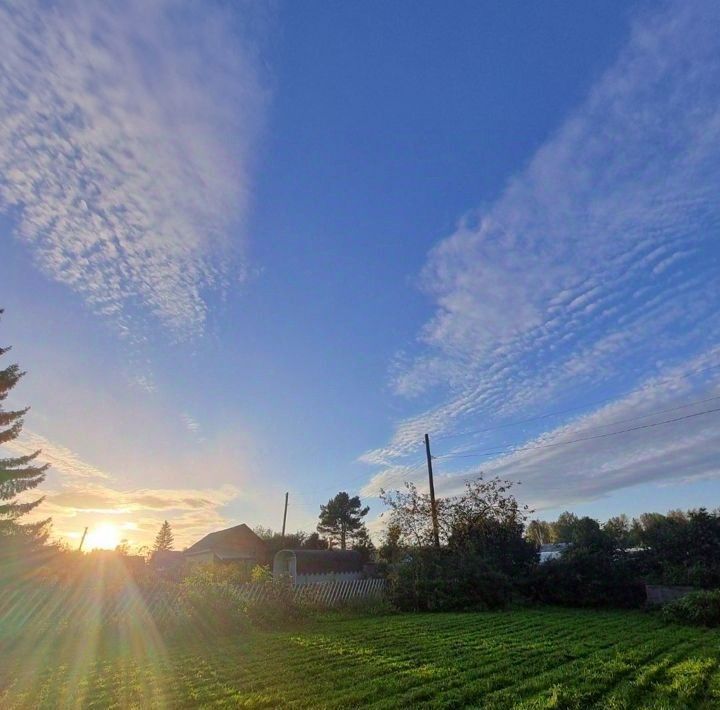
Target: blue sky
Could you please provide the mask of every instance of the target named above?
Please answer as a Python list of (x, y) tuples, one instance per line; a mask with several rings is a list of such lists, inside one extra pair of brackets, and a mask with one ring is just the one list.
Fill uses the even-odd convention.
[(440, 493), (453, 493), (480, 470), (522, 481), (521, 496), (547, 518), (568, 507), (601, 518), (615, 513), (720, 504), (718, 413), (700, 413), (720, 406), (719, 296), (720, 57), (712, 31), (715, 3), (421, 3), (128, 3), (122, 10), (65, 1), (0, 4), (0, 217), (3, 339), (29, 373), (14, 397), (33, 406), (18, 452), (40, 445), (53, 466), (44, 507), (59, 534), (72, 538), (85, 527), (109, 523), (138, 545), (167, 517), (181, 543), (235, 521), (279, 527), (284, 490), (290, 490), (289, 527), (313, 528), (318, 505), (339, 489), (363, 492), (375, 517), (382, 511), (376, 492), (412, 479), (423, 485), (422, 434), (432, 437)]

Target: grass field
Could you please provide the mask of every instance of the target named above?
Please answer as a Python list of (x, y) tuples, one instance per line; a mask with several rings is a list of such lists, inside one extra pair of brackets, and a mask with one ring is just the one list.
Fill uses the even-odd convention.
[(391, 707), (576, 708), (720, 708), (720, 634), (716, 631), (664, 625), (656, 616), (637, 612), (524, 610), (502, 613), (407, 615), (318, 621), (294, 631), (267, 633), (213, 643), (177, 643), (134, 652), (97, 652), (89, 639), (79, 639), (78, 651), (36, 648), (32, 658), (2, 657), (0, 707), (28, 707), (311, 707), (316, 708)]

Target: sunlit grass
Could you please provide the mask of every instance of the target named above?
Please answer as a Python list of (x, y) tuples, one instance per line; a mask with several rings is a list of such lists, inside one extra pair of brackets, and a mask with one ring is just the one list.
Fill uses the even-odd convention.
[(547, 609), (473, 614), (404, 615), (354, 619), (328, 618), (290, 631), (240, 634), (234, 638), (199, 638), (162, 644), (157, 636), (138, 629), (128, 631), (128, 643), (109, 644), (102, 639), (64, 638), (54, 650), (32, 659), (37, 649), (19, 648), (3, 658), (1, 707), (188, 707), (207, 706), (348, 708), (353, 707), (613, 708), (720, 708), (720, 642), (716, 631), (664, 625), (657, 616), (638, 612), (580, 611)]
[[(3, 591), (2, 617), (0, 621), (0, 654), (6, 666), (15, 669), (15, 677), (5, 675), (1, 667), (2, 686), (10, 686), (12, 691), (7, 698), (0, 694), (0, 707), (14, 706), (34, 707), (45, 704), (55, 707), (83, 707), (94, 704), (94, 684), (107, 685), (102, 663), (120, 677), (121, 682), (113, 687), (121, 697), (130, 689), (138, 685), (138, 680), (121, 674), (129, 659), (139, 663), (148, 660), (149, 677), (138, 686), (140, 700), (153, 704), (161, 696), (167, 675), (158, 673), (156, 661), (166, 655), (164, 643), (136, 585), (119, 556), (102, 557), (92, 568), (92, 584), (64, 585), (45, 584), (31, 576), (15, 585), (12, 592)], [(112, 595), (110, 585), (120, 590), (131, 613), (125, 615), (110, 629), (104, 614), (105, 604)], [(124, 654), (111, 662), (105, 659), (113, 652)]]

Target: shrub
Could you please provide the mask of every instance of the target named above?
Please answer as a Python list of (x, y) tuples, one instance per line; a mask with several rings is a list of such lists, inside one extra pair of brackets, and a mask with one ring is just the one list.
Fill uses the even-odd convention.
[(568, 551), (559, 559), (551, 560), (537, 566), (526, 582), (524, 591), (529, 598), (545, 603), (585, 607), (600, 607), (604, 606), (624, 608), (642, 607), (645, 599), (644, 585), (638, 580), (630, 563), (622, 557), (583, 548), (576, 548)]
[(720, 626), (720, 590), (701, 590), (690, 593), (665, 605), (662, 610), (663, 618), (667, 621), (691, 625), (714, 627)]
[(293, 589), (288, 578), (282, 578), (265, 582), (265, 593), (256, 601), (249, 602), (245, 606), (245, 612), (250, 622), (259, 628), (274, 629), (281, 627), (289, 622), (294, 622), (303, 616), (303, 610), (300, 604), (296, 601)]
[[(232, 632), (248, 627), (248, 621), (246, 611), (246, 604), (235, 585), (228, 582), (217, 582), (209, 575), (201, 572), (185, 579), (182, 584), (182, 593), (178, 600), (182, 603), (187, 611), (188, 618), (184, 618), (185, 622), (195, 624), (200, 631), (227, 632)], [(183, 612), (182, 617), (187, 616)]]
[(266, 583), (272, 581), (272, 573), (268, 565), (263, 565), (257, 564), (251, 569), (250, 578), (251, 582), (256, 583)]
[(447, 548), (415, 548), (405, 561), (397, 565), (390, 578), (389, 599), (400, 611), (437, 611), (498, 609), (507, 605), (511, 596), (511, 585), (507, 576), (490, 568), (482, 558)]

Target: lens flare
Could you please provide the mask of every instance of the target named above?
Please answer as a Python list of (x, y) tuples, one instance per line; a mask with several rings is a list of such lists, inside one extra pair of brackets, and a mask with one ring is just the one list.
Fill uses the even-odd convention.
[(111, 523), (103, 523), (89, 532), (87, 538), (84, 548), (88, 550), (99, 549), (113, 549), (121, 542), (121, 533), (118, 527)]

